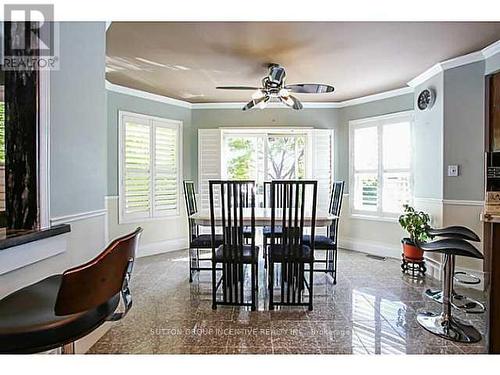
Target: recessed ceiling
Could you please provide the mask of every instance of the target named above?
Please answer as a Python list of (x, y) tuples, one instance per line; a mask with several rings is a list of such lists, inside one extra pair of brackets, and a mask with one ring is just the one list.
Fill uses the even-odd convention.
[(238, 85), (258, 86), (267, 72), (266, 64), (279, 63), (287, 69), (287, 83), (325, 83), (335, 86), (334, 94), (297, 94), (302, 101), (325, 102), (342, 101), (406, 86), (407, 82), (436, 63), (479, 50), (500, 39), (500, 22), (143, 22), (113, 22), (107, 33), (106, 79), (112, 83), (194, 103), (248, 101), (252, 92), (215, 90), (215, 86)]

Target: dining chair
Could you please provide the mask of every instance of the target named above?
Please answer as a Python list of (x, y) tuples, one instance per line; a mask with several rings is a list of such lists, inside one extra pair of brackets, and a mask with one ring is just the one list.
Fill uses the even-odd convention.
[[(264, 267), (267, 268), (267, 248), (271, 234), (271, 226), (267, 225), (263, 227), (263, 248), (264, 262)], [(264, 195), (263, 200), (263, 204), (264, 208), (270, 208), (271, 196), (271, 181), (265, 181), (263, 184), (264, 187), (263, 191)], [(283, 186), (281, 185), (276, 187), (276, 202), (277, 208), (281, 208), (282, 204)], [(282, 229), (280, 225), (275, 228), (275, 236), (280, 237), (282, 234)]]
[[(193, 281), (193, 272), (210, 271), (213, 269), (208, 264), (202, 267), (200, 262), (208, 262), (212, 260), (211, 256), (211, 252), (207, 252), (200, 258), (200, 250), (211, 250), (212, 246), (212, 239), (210, 234), (199, 234), (199, 227), (190, 216), (198, 212), (196, 197), (195, 186), (194, 182), (190, 180), (184, 180), (183, 183), (186, 208), (189, 232), (189, 283)], [(217, 246), (222, 243), (222, 235), (216, 235), (215, 241)]]
[[(251, 310), (256, 310), (257, 305), (259, 248), (255, 245), (255, 181), (218, 181), (210, 180), (209, 185), (211, 232), (213, 245), (212, 250), (212, 308), (216, 309), (218, 305), (251, 306)], [(221, 227), (223, 231), (223, 239), (221, 246), (215, 246), (216, 228)], [(245, 297), (248, 287), (244, 276), (249, 269), (250, 275), (250, 303)], [(243, 232), (244, 227), (249, 227), (251, 235), (247, 244)], [(214, 199), (216, 194), (219, 195), (219, 207), (215, 207)], [(248, 196), (249, 202), (249, 207), (245, 208), (243, 202)], [(249, 215), (250, 223), (245, 222), (244, 214)], [(221, 288), (222, 300), (216, 293)], [(222, 267), (221, 273), (217, 267), (220, 263)], [(220, 272), (220, 279), (216, 278)]]
[[(308, 214), (311, 218), (310, 229), (313, 238), (315, 233), (317, 193), (317, 181), (295, 180), (271, 181), (271, 233), (268, 254), (269, 309), (273, 310), (275, 305), (285, 305), (308, 306), (309, 311), (313, 309), (313, 283), (314, 261), (314, 241), (309, 245), (305, 245), (303, 240), (304, 236), (305, 219)], [(275, 277), (275, 266), (280, 263), (280, 296), (279, 301), (274, 301)], [(282, 236), (276, 236), (276, 229), (280, 225), (282, 229)], [(308, 297), (305, 303), (303, 296), (306, 287), (308, 291)], [(304, 277), (308, 271), (309, 281)], [(304, 268), (308, 264), (308, 269)]]
[[(338, 237), (338, 232), (344, 186), (344, 181), (335, 181), (332, 186), (329, 208), (329, 213), (337, 217), (327, 228), (327, 232), (326, 236), (322, 235), (314, 235), (314, 248), (317, 253), (319, 250), (325, 252), (325, 258), (319, 258), (315, 259), (315, 263), (324, 264), (324, 267), (316, 268), (313, 270), (316, 272), (323, 272), (331, 275), (334, 284), (336, 284), (337, 278), (337, 261), (338, 253), (337, 249)], [(304, 242), (307, 246), (311, 245), (311, 235), (304, 235)]]
[[(104, 251), (92, 260), (84, 264), (67, 270), (61, 274), (50, 276), (36, 283), (23, 288), (0, 300), (0, 353), (36, 353), (62, 347), (62, 354), (74, 354), (74, 342), (90, 333), (107, 321), (114, 321), (122, 319), (132, 307), (132, 298), (129, 288), (129, 284), (139, 239), (142, 229), (139, 227), (133, 232), (111, 242)], [(122, 311), (116, 312), (121, 299), (124, 307)]]

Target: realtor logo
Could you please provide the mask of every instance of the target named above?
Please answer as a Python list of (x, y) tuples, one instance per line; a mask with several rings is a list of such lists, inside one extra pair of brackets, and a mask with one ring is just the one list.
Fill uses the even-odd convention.
[(57, 23), (53, 22), (54, 18), (54, 6), (51, 4), (6, 4), (4, 7), (4, 14), (5, 20), (3, 34), (3, 45), (2, 70), (55, 70), (59, 68), (58, 47), (58, 30)]

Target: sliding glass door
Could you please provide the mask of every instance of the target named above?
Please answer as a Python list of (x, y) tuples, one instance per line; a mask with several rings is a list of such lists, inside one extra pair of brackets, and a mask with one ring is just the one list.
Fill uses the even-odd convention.
[(307, 171), (306, 161), (307, 155), (308, 135), (304, 133), (243, 133), (229, 132), (223, 134), (222, 173), (223, 178), (239, 180), (249, 179), (257, 182), (256, 202), (259, 207), (263, 201), (263, 182), (284, 179), (306, 179)]

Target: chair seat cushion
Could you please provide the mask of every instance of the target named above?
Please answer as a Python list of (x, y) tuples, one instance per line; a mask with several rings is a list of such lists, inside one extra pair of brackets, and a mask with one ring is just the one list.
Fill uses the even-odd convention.
[(243, 247), (237, 248), (232, 251), (227, 246), (224, 252), (223, 245), (216, 249), (215, 256), (215, 260), (218, 262), (226, 262), (249, 263), (257, 263), (259, 256), (259, 247), (256, 246), (253, 252), (251, 245), (243, 245)]
[(54, 275), (17, 291), (0, 300), (0, 353), (34, 353), (52, 349), (73, 341), (88, 334), (103, 323), (116, 309), (120, 301), (119, 293), (106, 303), (94, 309), (85, 312), (62, 316), (55, 316), (54, 308), (62, 279), (62, 275)]
[[(263, 229), (263, 234), (268, 237), (271, 236), (271, 226), (264, 226)], [(284, 233), (283, 232), (282, 226), (277, 226), (276, 224), (275, 229), (275, 235), (280, 236)]]
[[(211, 248), (212, 246), (211, 239), (212, 241), (211, 234), (202, 234), (193, 239), (190, 244), (190, 248)], [(223, 241), (223, 236), (221, 235), (216, 235), (215, 241), (215, 245), (216, 247), (221, 245)]]
[(269, 245), (268, 249), (271, 260), (275, 262), (287, 261), (310, 262), (314, 261), (313, 253), (310, 247), (305, 245), (299, 246), (294, 249), (289, 249), (287, 244), (285, 250), (283, 244), (276, 244), (274, 245)]
[[(317, 249), (324, 250), (331, 249), (335, 247), (335, 243), (330, 237), (321, 235), (316, 235), (314, 239), (314, 248)], [(303, 238), (304, 245), (311, 246), (311, 236), (309, 235), (304, 235)]]

